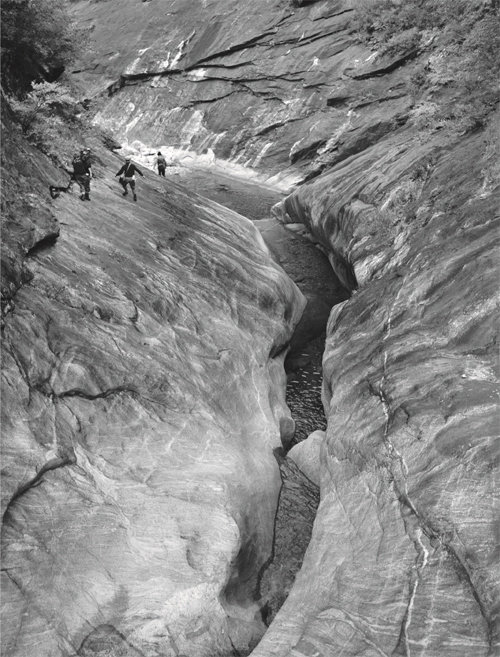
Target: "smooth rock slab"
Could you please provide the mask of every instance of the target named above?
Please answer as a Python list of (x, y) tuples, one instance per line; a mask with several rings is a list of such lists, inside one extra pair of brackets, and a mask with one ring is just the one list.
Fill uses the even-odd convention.
[[(438, 154), (429, 152), (432, 142), (414, 150), (394, 138), (346, 162), (293, 194), (285, 203), (291, 223), (300, 219), (331, 250), (333, 261), (348, 262), (360, 285), (351, 298), (331, 311), (325, 354), (323, 400), (329, 418), (321, 470), (321, 500), (303, 565), (288, 598), (252, 657), (282, 657), (406, 655), (413, 657), (479, 657), (498, 654), (500, 630), (500, 590), (498, 574), (498, 355), (496, 346), (498, 321), (498, 188), (484, 188), (494, 162), (479, 133)], [(394, 202), (412, 179), (414, 195), (409, 206)], [(423, 179), (412, 175), (421, 164), (424, 149), (430, 164)]]
[(132, 654), (210, 656), (249, 649), (265, 631), (253, 597), (259, 568), (269, 558), (280, 479), (272, 450), (280, 445), (280, 427), (291, 422), (284, 400), (285, 378), (283, 364), (285, 349), (305, 302), (295, 286), (273, 262), (257, 230), (243, 217), (148, 174), (138, 181), (138, 203), (123, 198), (113, 176), (120, 164), (114, 156), (102, 154), (102, 165), (97, 165), (91, 203), (83, 203), (74, 195), (61, 196), (52, 206), (63, 228), (56, 244), (29, 259), (33, 280), (17, 292), (14, 310), (6, 317), (4, 330), (2, 495), (3, 507), (3, 654), (13, 657), (52, 657), (91, 653), (97, 637), (123, 637)]

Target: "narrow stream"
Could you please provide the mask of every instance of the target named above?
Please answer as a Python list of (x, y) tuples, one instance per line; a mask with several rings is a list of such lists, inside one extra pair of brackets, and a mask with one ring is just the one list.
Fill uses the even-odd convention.
[(253, 220), (263, 236), (274, 257), (300, 289), (308, 301), (303, 317), (296, 330), (285, 364), (287, 375), (287, 402), (296, 423), (296, 429), (293, 444), (300, 442), (316, 429), (326, 429), (326, 420), (321, 400), (322, 372), (322, 357), (324, 349), (326, 323), (332, 306), (346, 299), (348, 295), (336, 277), (326, 257), (306, 238), (287, 229), (271, 216), (271, 208), (284, 197), (281, 191), (254, 182), (230, 176), (216, 169), (182, 168), (172, 177), (203, 195)]
[[(326, 420), (321, 399), (322, 377), (322, 359), (325, 343), (326, 325), (332, 306), (346, 299), (348, 294), (336, 277), (325, 255), (306, 238), (287, 229), (271, 216), (271, 208), (284, 197), (280, 191), (249, 181), (228, 176), (216, 170), (182, 169), (174, 178), (202, 195), (236, 211), (254, 221), (275, 259), (302, 291), (308, 302), (301, 320), (296, 328), (285, 363), (287, 378), (286, 400), (296, 424), (295, 435), (289, 448), (306, 439), (313, 431), (326, 429)], [(287, 597), (299, 570), (310, 539), (319, 499), (319, 488), (287, 457), (285, 449), (277, 449), (274, 454), (279, 466), (282, 483), (275, 518), (272, 553), (268, 561), (261, 570), (255, 602), (260, 607), (263, 624), (268, 627)], [(243, 657), (242, 652), (235, 652), (234, 656)]]

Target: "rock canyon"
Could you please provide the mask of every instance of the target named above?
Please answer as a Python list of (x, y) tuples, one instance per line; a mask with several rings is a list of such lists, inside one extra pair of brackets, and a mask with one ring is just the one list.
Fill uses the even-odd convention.
[[(16, 106), (5, 93), (2, 102), (2, 655), (13, 657), (489, 657), (500, 654), (498, 370), (498, 109), (494, 102), (467, 124), (467, 81), (453, 79), (446, 58), (453, 49), (440, 26), (409, 27), (396, 47), (386, 48), (361, 37), (359, 2), (344, 0), (74, 0), (68, 6), (72, 21), (86, 33), (85, 46), (57, 80), (72, 90), (89, 125), (81, 135), (61, 112), (53, 120), (63, 136), (41, 146), (20, 127)], [(64, 147), (85, 142), (92, 152), (91, 203), (81, 201), (75, 191), (51, 198), (47, 187), (67, 183)], [(137, 179), (137, 203), (124, 196), (115, 176), (128, 153), (145, 175)], [(476, 26), (498, 18), (496, 3), (475, 2)], [(168, 156), (167, 177), (158, 176), (152, 164), (158, 149)]]

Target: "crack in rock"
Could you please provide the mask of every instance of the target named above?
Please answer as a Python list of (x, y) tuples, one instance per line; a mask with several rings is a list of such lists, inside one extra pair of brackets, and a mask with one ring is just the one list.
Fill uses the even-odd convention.
[(370, 78), (382, 76), (395, 70), (406, 64), (409, 61), (417, 57), (420, 51), (415, 49), (400, 57), (395, 59), (387, 64), (377, 67), (375, 66), (364, 72), (356, 73), (355, 71), (347, 72), (345, 73), (355, 80), (365, 80)]
[(263, 39), (268, 36), (272, 36), (276, 34), (277, 28), (273, 28), (273, 29), (255, 37), (229, 47), (200, 59), (195, 63), (183, 69), (186, 71), (199, 67), (199, 65), (216, 58), (228, 55), (245, 49), (250, 46), (257, 45)]
[(137, 394), (137, 390), (129, 386), (123, 385), (108, 389), (99, 393), (93, 394), (87, 392), (81, 389), (77, 388), (67, 390), (60, 393), (52, 392), (48, 393), (35, 387), (38, 391), (54, 400), (70, 397), (78, 397), (92, 401), (98, 399), (108, 398), (108, 397), (126, 392), (133, 395)]
[(61, 468), (70, 465), (74, 465), (78, 462), (73, 448), (69, 448), (68, 453), (51, 459), (41, 466), (38, 472), (27, 482), (19, 487), (15, 492), (9, 501), (3, 515), (2, 522), (2, 527), (5, 523), (13, 505), (21, 496), (41, 483), (42, 478), (47, 472)]
[(410, 585), (409, 598), (406, 611), (402, 620), (400, 637), (396, 649), (403, 644), (405, 648), (405, 653), (407, 657), (411, 657), (409, 634), (410, 625), (412, 620), (412, 615), (418, 588), (424, 570), (428, 564), (429, 560), (429, 552), (426, 548), (422, 540), (422, 535), (423, 531), (421, 527), (418, 527), (413, 536), (410, 537), (415, 547), (417, 554), (410, 578)]
[[(416, 562), (414, 568), (415, 577), (412, 582), (410, 589), (410, 596), (406, 613), (403, 620), (400, 641), (404, 642), (406, 655), (410, 657), (410, 651), (408, 633), (415, 599), (422, 572), (428, 564), (429, 558), (429, 553), (422, 541), (422, 533), (430, 540), (436, 540), (441, 546), (452, 558), (467, 582), (488, 629), (488, 641), (491, 648), (493, 644), (493, 625), (494, 621), (487, 612), (484, 604), (474, 583), (472, 575), (469, 569), (445, 535), (438, 530), (432, 527), (431, 520), (425, 518), (411, 499), (408, 488), (408, 480), (409, 468), (403, 456), (389, 438), (389, 434), (395, 414), (391, 407), (390, 401), (385, 389), (388, 376), (388, 353), (384, 346), (382, 367), (383, 371), (382, 378), (377, 388), (369, 381), (368, 386), (370, 393), (380, 399), (385, 419), (383, 437), (383, 442), (389, 455), (391, 464), (397, 461), (399, 472), (399, 476), (389, 464), (385, 465), (393, 478), (393, 484), (399, 503), (409, 509), (419, 526), (415, 531), (414, 535), (409, 534), (417, 552)], [(390, 338), (392, 330), (392, 320), (395, 307), (403, 288), (402, 284), (389, 311), (384, 335), (382, 339), (383, 344)]]

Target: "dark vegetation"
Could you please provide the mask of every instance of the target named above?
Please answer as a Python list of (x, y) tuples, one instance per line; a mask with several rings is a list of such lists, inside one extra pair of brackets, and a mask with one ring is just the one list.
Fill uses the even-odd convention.
[(79, 101), (72, 90), (62, 82), (65, 68), (86, 41), (85, 33), (75, 28), (70, 20), (65, 0), (1, 0), (2, 61), (1, 114), (2, 129), (0, 205), (2, 226), (0, 291), (2, 316), (13, 310), (16, 291), (32, 278), (25, 259), (41, 248), (46, 248), (57, 239), (60, 227), (52, 211), (49, 185), (68, 185), (71, 156), (85, 146), (92, 148), (93, 164), (98, 157), (93, 155), (103, 144), (110, 149), (119, 145), (91, 125), (88, 101)]
[(65, 142), (64, 135), (68, 137), (74, 132), (84, 130), (84, 107), (74, 96), (71, 90), (59, 81), (66, 67), (84, 46), (86, 34), (74, 25), (70, 18), (66, 0), (1, 0), (1, 44), (2, 102), (9, 107), (14, 122), (18, 124), (29, 141), (57, 163), (58, 157), (57, 152)]
[(397, 56), (415, 50), (428, 55), (412, 76), (411, 81), (416, 101), (415, 118), (421, 127), (445, 127), (451, 124), (460, 131), (466, 132), (484, 125), (488, 116), (498, 104), (500, 61), (499, 1), (495, 0), (360, 0), (357, 6), (353, 23), (353, 29), (360, 39), (378, 51), (380, 56)]
[(65, 0), (1, 0), (1, 44), (2, 60), (1, 64), (3, 88), (9, 93), (19, 95), (28, 92), (33, 81), (39, 82), (44, 81), (53, 82), (62, 74), (66, 66), (74, 57), (83, 43), (83, 33), (74, 26), (69, 16)]

